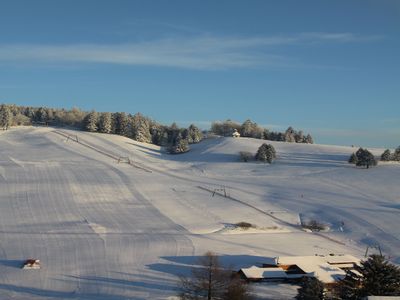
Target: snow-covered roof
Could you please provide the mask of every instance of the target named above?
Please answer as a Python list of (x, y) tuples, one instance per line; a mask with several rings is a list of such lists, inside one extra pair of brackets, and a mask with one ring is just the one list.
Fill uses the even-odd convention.
[(338, 255), (325, 255), (303, 256), (285, 256), (277, 257), (273, 258), (273, 260), (276, 264), (283, 265), (297, 264), (300, 262), (323, 262), (331, 264), (352, 263), (357, 263), (355, 264), (361, 263), (359, 259), (351, 255), (347, 255), (342, 254)]
[(290, 265), (295, 265), (310, 276), (316, 277), (320, 280), (325, 283), (331, 283), (335, 282), (345, 277), (346, 272), (340, 268), (345, 268), (352, 267), (352, 264), (357, 264), (361, 261), (359, 259), (351, 255), (316, 255), (314, 256), (286, 256), (270, 258), (267, 258), (266, 263), (267, 264), (279, 266)]
[(245, 268), (241, 269), (241, 270), (246, 277), (246, 278), (251, 279), (265, 279), (272, 278), (270, 279), (277, 278), (283, 278), (281, 279), (287, 278), (287, 274), (286, 273), (283, 269), (279, 268), (260, 268), (256, 266), (253, 266), (249, 268)]

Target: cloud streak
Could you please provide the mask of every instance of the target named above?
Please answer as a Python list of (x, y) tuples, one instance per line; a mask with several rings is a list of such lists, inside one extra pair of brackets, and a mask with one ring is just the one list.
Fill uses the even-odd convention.
[(99, 63), (106, 64), (154, 66), (207, 70), (216, 70), (238, 68), (248, 68), (272, 66), (279, 67), (285, 67), (302, 64), (291, 58), (271, 53), (274, 47), (285, 46), (292, 46), (302, 44), (331, 43), (369, 42), (382, 38), (377, 36), (357, 36), (351, 33), (302, 33), (297, 35), (289, 36), (254, 37), (247, 38), (206, 36), (187, 38), (173, 38), (123, 44), (85, 44), (51, 45), (26, 44), (0, 45), (0, 62), (7, 63), (33, 62), (57, 64), (72, 63)]

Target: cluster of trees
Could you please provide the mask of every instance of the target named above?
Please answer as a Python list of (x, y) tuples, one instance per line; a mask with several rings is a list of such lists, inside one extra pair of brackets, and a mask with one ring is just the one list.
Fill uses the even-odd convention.
[(215, 134), (223, 136), (231, 136), (234, 131), (238, 131), (242, 137), (246, 137), (269, 140), (275, 141), (279, 141), (301, 143), (313, 143), (313, 139), (310, 134), (305, 135), (302, 130), (297, 131), (290, 127), (284, 132), (272, 132), (265, 128), (261, 127), (257, 124), (248, 119), (242, 124), (240, 124), (231, 120), (227, 120), (222, 122), (213, 122), (211, 127), (211, 131)]
[(85, 112), (77, 108), (72, 108), (71, 110), (47, 108), (48, 107), (28, 107), (2, 104), (0, 107), (0, 128), (7, 129), (11, 126), (21, 125), (40, 124), (59, 126), (70, 126), (92, 132), (110, 133), (125, 136), (131, 138), (140, 142), (151, 143), (162, 146), (167, 146), (171, 153), (181, 153), (189, 151), (189, 144), (198, 143), (203, 137), (201, 131), (195, 125), (191, 125), (187, 128), (180, 128), (174, 123), (170, 126), (161, 125), (153, 120), (138, 113), (134, 115), (118, 112), (115, 113), (105, 112), (100, 113), (95, 111)]
[(389, 149), (387, 149), (382, 153), (381, 158), (382, 161), (400, 161), (400, 146), (396, 148), (393, 154), (391, 153)]
[(360, 148), (356, 152), (351, 155), (348, 161), (349, 163), (354, 164), (357, 166), (364, 166), (368, 169), (371, 166), (376, 166), (378, 162), (377, 161), (372, 153), (366, 149)]
[(237, 273), (223, 267), (219, 261), (218, 256), (211, 252), (207, 252), (204, 256), (199, 259), (197, 268), (192, 268), (192, 277), (181, 277), (179, 285), (180, 295), (179, 293), (179, 298), (183, 300), (207, 299), (208, 300), (250, 300), (252, 299), (249, 287), (244, 280), (241, 279)]
[(382, 255), (371, 255), (368, 260), (364, 261), (358, 266), (354, 267), (356, 272), (348, 271), (344, 279), (339, 282), (337, 286), (333, 289), (332, 294), (328, 297), (325, 292), (324, 284), (315, 278), (304, 278), (298, 291), (297, 300), (312, 300), (335, 299), (353, 300), (364, 299), (368, 296), (400, 296), (400, 268), (390, 263)]
[(271, 164), (276, 157), (276, 152), (275, 148), (271, 145), (269, 144), (263, 143), (258, 149), (256, 154), (254, 156), (252, 153), (243, 151), (239, 153), (240, 157), (240, 161), (247, 162), (253, 159), (264, 162), (267, 162)]

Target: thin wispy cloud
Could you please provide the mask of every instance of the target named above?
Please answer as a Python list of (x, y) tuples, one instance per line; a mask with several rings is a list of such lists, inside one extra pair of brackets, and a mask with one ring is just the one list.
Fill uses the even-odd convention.
[(303, 33), (291, 36), (254, 37), (247, 38), (206, 36), (187, 38), (169, 38), (143, 42), (120, 44), (85, 44), (51, 45), (24, 44), (14, 45), (0, 45), (0, 62), (27, 62), (64, 63), (95, 63), (129, 65), (139, 65), (211, 70), (262, 67), (270, 66), (274, 67), (303, 66), (302, 62), (284, 55), (272, 54), (277, 52), (275, 47), (282, 46), (293, 46), (297, 44), (330, 43), (344, 43), (374, 41), (381, 37), (373, 36), (357, 36), (351, 33)]

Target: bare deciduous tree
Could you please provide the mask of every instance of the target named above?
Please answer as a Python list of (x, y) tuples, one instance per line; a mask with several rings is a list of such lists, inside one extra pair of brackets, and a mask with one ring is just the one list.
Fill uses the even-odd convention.
[(211, 252), (207, 252), (204, 256), (199, 259), (197, 268), (192, 268), (192, 277), (182, 277), (180, 280), (180, 299), (185, 300), (196, 300), (200, 299), (215, 300), (237, 299), (250, 300), (249, 290), (247, 284), (236, 275), (233, 275), (232, 271), (227, 270), (223, 268), (219, 261), (218, 256)]

